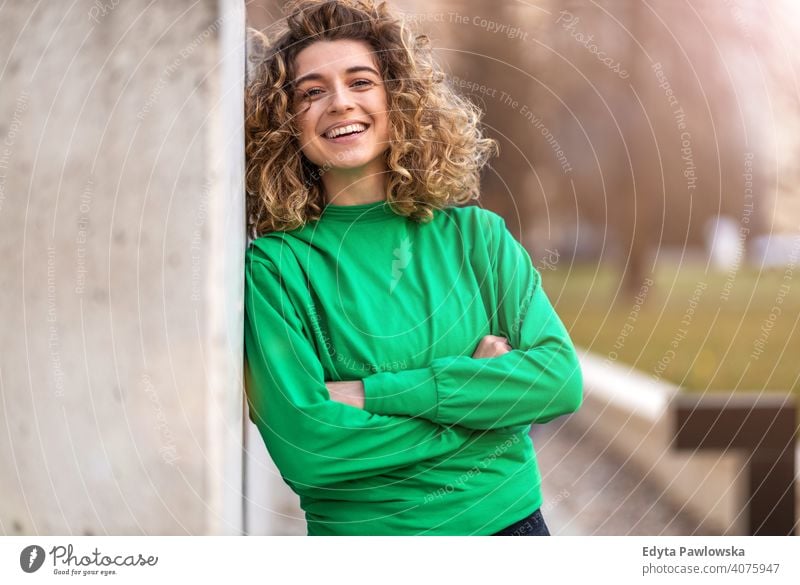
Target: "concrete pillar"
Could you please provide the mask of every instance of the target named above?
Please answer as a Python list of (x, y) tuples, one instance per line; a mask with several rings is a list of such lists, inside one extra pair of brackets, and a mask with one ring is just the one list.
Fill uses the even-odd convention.
[(243, 445), (242, 340), (244, 223), (243, 158), (244, 7), (242, 0), (125, 0), (79, 0), (69, 3), (9, 3), (0, 8), (0, 257), (3, 261), (0, 312), (0, 534), (237, 534), (243, 531), (242, 462)]

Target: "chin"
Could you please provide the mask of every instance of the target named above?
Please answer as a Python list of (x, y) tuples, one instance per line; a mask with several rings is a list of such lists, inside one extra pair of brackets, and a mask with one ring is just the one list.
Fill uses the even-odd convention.
[(370, 160), (353, 160), (351, 161), (338, 161), (334, 164), (332, 163), (329, 168), (332, 170), (334, 169), (345, 170), (355, 170), (369, 166)]
[(375, 161), (375, 157), (365, 156), (358, 156), (354, 156), (345, 158), (329, 157), (327, 165), (328, 169), (355, 170), (361, 168), (365, 168)]

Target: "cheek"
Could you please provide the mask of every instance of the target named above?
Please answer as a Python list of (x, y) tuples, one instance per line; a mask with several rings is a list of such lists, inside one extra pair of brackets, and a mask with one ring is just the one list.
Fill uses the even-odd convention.
[(309, 116), (306, 114), (304, 117), (298, 120), (298, 126), (300, 133), (304, 140), (304, 142), (307, 142), (309, 138), (313, 135), (314, 131), (314, 125), (311, 121)]
[(390, 106), (385, 96), (384, 95), (382, 99), (377, 105), (376, 110), (376, 116), (379, 121), (382, 128), (382, 134), (386, 135), (389, 132), (390, 120), (389, 110)]
[(390, 132), (391, 122), (388, 113), (383, 113), (380, 117), (380, 137), (384, 140), (388, 140), (390, 136)]
[(296, 126), (303, 138), (307, 141), (311, 138), (316, 135), (316, 122), (317, 118), (315, 115), (313, 105), (305, 109), (296, 116), (295, 121)]

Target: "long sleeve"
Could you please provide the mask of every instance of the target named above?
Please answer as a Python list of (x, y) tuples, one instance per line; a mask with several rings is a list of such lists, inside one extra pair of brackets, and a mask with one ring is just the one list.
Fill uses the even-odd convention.
[(304, 334), (300, 319), (290, 300), (279, 272), (269, 259), (256, 256), (250, 248), (247, 253), (245, 299), (245, 323), (246, 385), (251, 419), (257, 426), (273, 459), (285, 480), (297, 486), (326, 487), (342, 482), (377, 475), (456, 450), (470, 438), (472, 431), (461, 427), (448, 428), (423, 419), (415, 419), (404, 416), (384, 416), (332, 401), (325, 385), (323, 369), (313, 347)]
[(365, 409), (371, 413), (414, 416), (443, 424), (455, 424), (474, 429), (489, 429), (545, 422), (578, 409), (582, 400), (582, 376), (576, 352), (567, 332), (541, 286), (541, 277), (524, 249), (508, 230), (501, 216), (488, 214), (494, 221), (492, 251), (497, 304), (497, 321), (499, 330), (491, 333), (507, 337), (513, 350), (499, 357), (478, 359), (463, 355), (438, 358), (424, 368), (372, 374), (363, 379), (366, 398)]

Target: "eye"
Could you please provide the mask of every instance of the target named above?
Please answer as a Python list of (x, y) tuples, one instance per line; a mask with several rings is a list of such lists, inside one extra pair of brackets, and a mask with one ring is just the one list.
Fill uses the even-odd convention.
[(365, 88), (371, 86), (375, 84), (370, 80), (366, 79), (359, 79), (354, 81), (352, 85), (358, 88)]
[(302, 92), (301, 91), (302, 98), (307, 99), (313, 98), (318, 96), (325, 91), (320, 88), (315, 87)]

